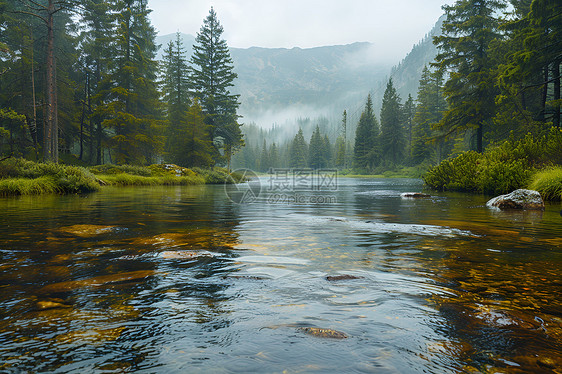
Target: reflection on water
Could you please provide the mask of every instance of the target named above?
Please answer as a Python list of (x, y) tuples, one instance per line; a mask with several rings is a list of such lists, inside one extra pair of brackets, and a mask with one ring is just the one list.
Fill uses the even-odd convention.
[(221, 186), (112, 189), (84, 196), (49, 196), (0, 199), (0, 372), (123, 372), (351, 372), (402, 373), (483, 372), (491, 373), (562, 372), (562, 250), (560, 205), (549, 205), (544, 212), (494, 212), (483, 207), (487, 197), (442, 193), (426, 199), (402, 199), (400, 193), (422, 189), (419, 180), (341, 179), (330, 204), (270, 204), (267, 196), (260, 196), (257, 203), (238, 205), (228, 200)]

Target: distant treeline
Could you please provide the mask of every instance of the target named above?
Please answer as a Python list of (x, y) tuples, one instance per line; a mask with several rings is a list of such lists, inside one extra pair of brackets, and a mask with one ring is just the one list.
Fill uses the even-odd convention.
[[(339, 168), (353, 168), (354, 172), (367, 174), (399, 169), (405, 166), (416, 166), (426, 169), (452, 156), (471, 150), (482, 153), (486, 147), (496, 146), (506, 140), (515, 141), (526, 136), (551, 136), (550, 127), (560, 127), (560, 66), (562, 62), (562, 2), (552, 0), (512, 0), (507, 14), (508, 1), (488, 0), (460, 0), (453, 5), (444, 7), (446, 13), (442, 28), (442, 35), (433, 39), (439, 51), (433, 63), (423, 69), (416, 98), (408, 97), (405, 101), (398, 95), (391, 78), (387, 84), (379, 115), (375, 116), (371, 95), (367, 98), (364, 109), (358, 122), (353, 144), (349, 144), (345, 111), (335, 146), (324, 142), (324, 163)], [(240, 162), (263, 171), (267, 165), (297, 166), (296, 159), (307, 160), (307, 166), (317, 165), (312, 139), (308, 143), (308, 157), (304, 146), (298, 146), (301, 136), (297, 134), (292, 142), (273, 145), (272, 139), (243, 152), (244, 156)], [(329, 132), (332, 125), (319, 123), (320, 131)]]

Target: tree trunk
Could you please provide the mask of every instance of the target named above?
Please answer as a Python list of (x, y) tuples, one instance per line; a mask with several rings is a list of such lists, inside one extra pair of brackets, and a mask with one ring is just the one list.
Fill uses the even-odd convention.
[(545, 66), (543, 70), (544, 76), (544, 83), (542, 92), (541, 103), (541, 111), (539, 117), (540, 121), (545, 121), (546, 117), (546, 106), (548, 90), (548, 76), (549, 78), (548, 66)]
[(553, 65), (552, 71), (552, 75), (554, 80), (554, 98), (553, 96), (554, 101), (553, 110), (554, 110), (553, 117), (553, 125), (560, 128), (560, 111), (561, 107), (560, 102), (560, 93), (561, 88), (560, 73), (560, 66), (561, 60), (556, 60)]
[(476, 138), (477, 144), (477, 151), (478, 153), (482, 153), (483, 151), (483, 124), (481, 121), (478, 125), (477, 132), (476, 137), (477, 135), (477, 140)]
[(44, 128), (43, 151), (43, 158), (45, 162), (58, 162), (58, 133), (56, 95), (56, 72), (54, 50), (54, 15), (55, 9), (53, 0), (49, 0), (47, 12), (47, 45), (46, 68), (46, 78), (47, 82), (46, 93), (47, 114)]

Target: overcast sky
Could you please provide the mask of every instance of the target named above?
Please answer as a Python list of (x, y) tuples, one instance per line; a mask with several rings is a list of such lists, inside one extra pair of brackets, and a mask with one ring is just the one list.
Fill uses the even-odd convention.
[(254, 46), (265, 47), (304, 48), (328, 45), (347, 44), (360, 41), (372, 42), (378, 50), (384, 50), (388, 58), (400, 60), (432, 27), (442, 13), (441, 5), (452, 4), (454, 0), (213, 0), (149, 0), (149, 7), (153, 9), (152, 18), (153, 24), (161, 35), (179, 32), (196, 35), (212, 5), (224, 29), (223, 35), (229, 46), (243, 48)]

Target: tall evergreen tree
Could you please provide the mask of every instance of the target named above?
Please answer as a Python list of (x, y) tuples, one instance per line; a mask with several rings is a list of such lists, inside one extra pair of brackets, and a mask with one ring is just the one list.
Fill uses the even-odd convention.
[(163, 100), (166, 105), (166, 137), (165, 150), (169, 155), (172, 148), (181, 152), (174, 144), (183, 141), (177, 138), (182, 131), (182, 127), (187, 126), (186, 115), (190, 107), (189, 88), (188, 83), (188, 66), (181, 38), (177, 32), (175, 41), (170, 41), (164, 51), (162, 70), (163, 76), (163, 82), (162, 86)]
[(432, 127), (438, 124), (442, 118), (442, 114), (446, 109), (446, 102), (442, 92), (443, 76), (443, 72), (439, 70), (431, 72), (429, 68), (425, 65), (419, 84), (417, 99), (418, 103), (413, 120), (414, 125), (413, 129), (411, 155), (412, 162), (416, 165), (428, 160), (432, 154), (432, 146), (436, 150), (438, 163), (445, 156), (446, 151), (443, 147), (445, 140), (441, 139), (433, 139)]
[(407, 99), (402, 108), (403, 110), (403, 120), (406, 140), (407, 142), (407, 146), (405, 154), (409, 155), (411, 152), (412, 145), (413, 123), (413, 119), (415, 115), (416, 110), (414, 100), (410, 93)]
[(308, 155), (309, 159), (308, 163), (311, 168), (316, 169), (324, 168), (326, 166), (325, 153), (325, 146), (323, 138), (320, 133), (319, 126), (317, 125), (311, 137), (310, 142)]
[(366, 171), (379, 161), (380, 155), (377, 142), (378, 140), (378, 125), (374, 113), (371, 95), (369, 93), (366, 103), (365, 108), (361, 115), (356, 131), (353, 162), (354, 168), (358, 169), (362, 171)]
[(269, 154), (270, 166), (272, 168), (279, 168), (280, 166), (279, 161), (280, 163), (279, 157), (279, 153), (278, 148), (275, 142), (273, 142), (269, 150)]
[(120, 164), (128, 163), (132, 164), (147, 163), (151, 161), (161, 147), (162, 138), (161, 133), (162, 124), (159, 100), (159, 94), (156, 83), (157, 64), (154, 59), (157, 49), (155, 42), (156, 33), (148, 18), (150, 11), (143, 0), (117, 0), (116, 5), (118, 25), (116, 37), (116, 67), (110, 77), (110, 84), (103, 110), (107, 113), (108, 118), (103, 122), (113, 133), (110, 142), (113, 148), (114, 161)]
[(268, 148), (267, 145), (266, 141), (264, 138), (262, 148), (259, 161), (259, 171), (263, 172), (267, 172), (271, 166), (271, 165)]
[(383, 98), (380, 116), (381, 130), (380, 138), (381, 144), (381, 149), (383, 153), (383, 159), (390, 162), (393, 165), (398, 165), (404, 152), (405, 143), (406, 144), (401, 120), (403, 117), (400, 99), (394, 87), (391, 78), (387, 85)]
[(289, 163), (289, 167), (294, 168), (301, 169), (307, 167), (308, 149), (306, 142), (303, 135), (302, 129), (299, 128), (299, 130), (290, 145), (289, 156), (290, 158)]
[[(196, 38), (191, 59), (191, 80), (193, 87), (194, 95), (200, 99), (206, 118), (207, 123), (211, 126), (211, 133), (214, 144), (222, 144), (228, 163), (232, 153), (244, 144), (237, 113), (239, 95), (229, 92), (237, 75), (233, 70), (233, 64), (226, 41), (222, 37), (223, 29), (212, 6), (209, 14), (206, 18)], [(219, 151), (214, 157), (219, 160)]]
[(443, 35), (434, 38), (434, 42), (438, 45), (440, 52), (436, 58), (436, 64), (439, 68), (451, 72), (443, 90), (450, 106), (439, 125), (444, 136), (471, 128), (476, 129), (476, 148), (478, 152), (482, 152), (484, 127), (489, 126), (494, 115), (494, 107), (496, 92), (494, 82), (493, 68), (489, 55), (489, 46), (494, 39), (501, 38), (498, 28), (500, 24), (495, 16), (497, 11), (505, 8), (505, 2), (497, 0), (458, 0), (453, 6), (443, 6), (447, 17), (442, 26)]
[(331, 167), (333, 164), (332, 160), (333, 154), (332, 146), (329, 139), (327, 135), (325, 134), (323, 138), (323, 152), (324, 166), (322, 167)]
[(102, 105), (106, 96), (104, 90), (108, 89), (109, 75), (114, 66), (113, 59), (116, 53), (115, 44), (112, 38), (115, 34), (115, 17), (111, 10), (111, 4), (105, 0), (85, 0), (82, 5), (81, 20), (80, 46), (82, 70), (85, 75), (85, 94), (83, 99), (87, 106), (88, 111), (89, 153), (89, 162), (101, 164), (103, 160), (103, 149), (106, 139), (102, 124), (106, 117), (106, 108)]

